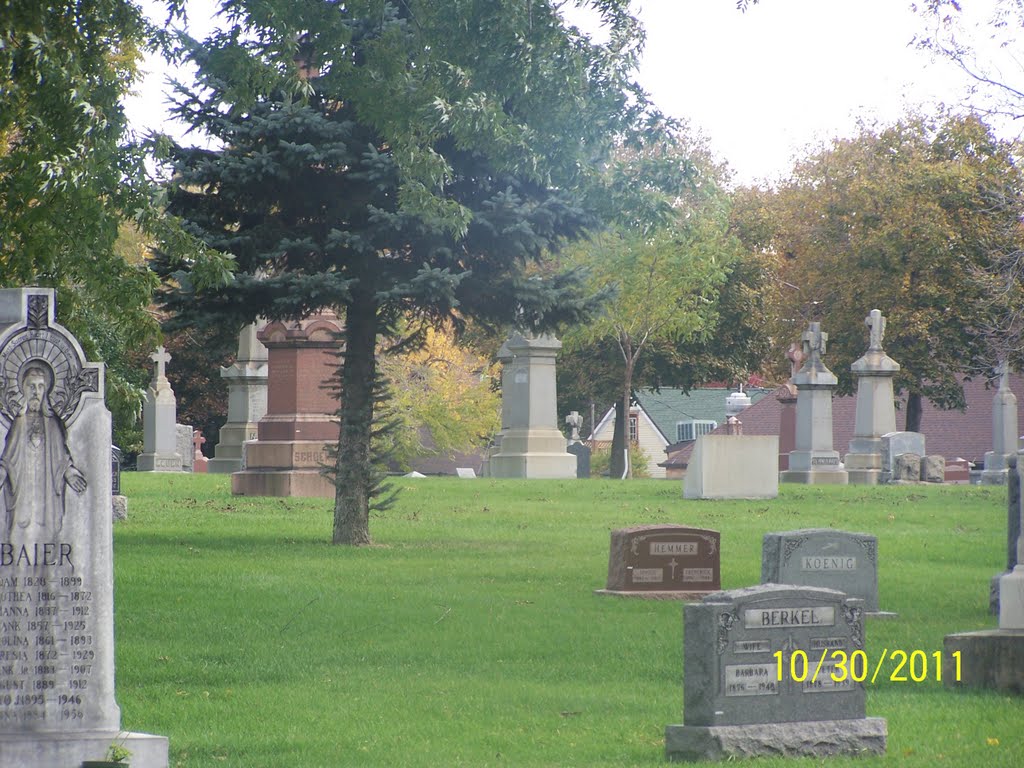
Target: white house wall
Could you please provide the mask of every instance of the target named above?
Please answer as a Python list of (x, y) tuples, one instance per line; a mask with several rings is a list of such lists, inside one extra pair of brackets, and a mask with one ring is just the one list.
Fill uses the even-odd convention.
[[(666, 478), (666, 469), (657, 465), (666, 459), (664, 450), (668, 443), (657, 427), (643, 409), (635, 409), (638, 416), (638, 444), (643, 450), (647, 458), (647, 471), (651, 478)], [(593, 440), (611, 442), (613, 437), (615, 422), (615, 409), (611, 408), (599, 422), (593, 434)]]

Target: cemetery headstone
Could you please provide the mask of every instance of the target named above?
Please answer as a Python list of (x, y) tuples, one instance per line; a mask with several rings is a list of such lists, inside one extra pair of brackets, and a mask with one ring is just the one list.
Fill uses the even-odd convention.
[(798, 392), (794, 379), (802, 366), (804, 355), (800, 344), (792, 343), (785, 354), (791, 365), (791, 375), (788, 381), (780, 386), (775, 392), (775, 396), (780, 404), (779, 429), (779, 451), (778, 468), (781, 473), (789, 469), (789, 453), (796, 449), (796, 407)]
[(128, 509), (128, 502), (126, 497), (121, 494), (121, 479), (122, 451), (116, 446), (112, 446), (111, 451), (111, 478), (112, 500), (112, 517), (114, 521), (118, 521), (127, 519)]
[(341, 323), (332, 312), (323, 312), (299, 321), (273, 321), (260, 330), (256, 336), (268, 351), (267, 409), (257, 426), (257, 438), (243, 444), (243, 468), (231, 475), (232, 491), (236, 495), (261, 496), (335, 497), (335, 485), (321, 473), (329, 461), (328, 446), (338, 443), (339, 426), (334, 414), (338, 407), (336, 395), (332, 393), (340, 346)]
[(161, 345), (150, 357), (155, 365), (154, 376), (147, 390), (143, 406), (143, 436), (144, 448), (137, 460), (137, 471), (178, 472), (182, 470), (182, 456), (178, 449), (176, 422), (176, 399), (166, 376), (166, 365), (172, 358)]
[(862, 602), (832, 589), (770, 584), (716, 593), (684, 606), (683, 724), (666, 727), (666, 755), (669, 760), (722, 760), (762, 755), (821, 756), (886, 752), (887, 725), (883, 718), (866, 718), (864, 683), (855, 682), (844, 670), (843, 659), (865, 649)]
[(611, 531), (607, 585), (604, 590), (597, 590), (598, 594), (668, 599), (693, 599), (720, 590), (720, 533), (714, 530), (693, 528), (680, 525), (667, 524), (638, 526)]
[(194, 431), (193, 440), (193, 449), (194, 453), (193, 460), (193, 472), (200, 473), (206, 473), (208, 470), (208, 459), (202, 454), (202, 445), (207, 442), (206, 438), (203, 436), (202, 431), (198, 429)]
[(1000, 383), (992, 403), (993, 450), (985, 453), (984, 468), (979, 479), (982, 484), (1006, 484), (1008, 476), (1007, 460), (1009, 456), (1018, 452), (1018, 423), (1017, 398), (1009, 387), (1009, 367), (1005, 362), (1000, 365)]
[(566, 451), (576, 457), (576, 477), (579, 479), (586, 479), (591, 477), (591, 448), (583, 442), (575, 442), (568, 444)]
[(567, 452), (565, 438), (557, 424), (556, 407), (556, 357), (562, 343), (550, 335), (535, 336), (515, 333), (503, 343), (497, 357), (502, 363), (502, 424), (499, 449), (488, 458), (488, 475), (499, 478), (575, 478), (577, 473), (575, 456)]
[(839, 454), (833, 448), (832, 393), (838, 381), (834, 374), (826, 367), (822, 359), (825, 353), (828, 334), (821, 330), (820, 323), (812, 322), (802, 336), (804, 364), (793, 380), (797, 388), (795, 451), (790, 452), (788, 469), (781, 476), (781, 481), (810, 484), (847, 484), (848, 476), (840, 461)]
[(1018, 503), (1016, 512), (1017, 518), (1016, 564), (1013, 570), (1001, 577), (999, 587), (999, 628), (948, 635), (944, 638), (943, 678), (945, 685), (955, 687), (988, 688), (1024, 695), (1024, 538), (1021, 517), (1024, 511)]
[(235, 361), (231, 366), (220, 368), (220, 376), (227, 380), (228, 388), (227, 422), (219, 429), (219, 441), (209, 462), (208, 471), (212, 473), (232, 473), (243, 469), (242, 455), (244, 442), (258, 438), (258, 423), (267, 411), (268, 369), (268, 349), (259, 341), (258, 334), (264, 323), (246, 325), (239, 334), (239, 343)]
[(939, 454), (921, 457), (920, 470), (920, 479), (925, 482), (934, 483), (945, 483), (946, 465), (945, 458)]
[(464, 479), (476, 479), (476, 474), (474, 469), (470, 467), (468, 468), (456, 468), (456, 473), (457, 477)]
[(111, 418), (104, 402), (103, 364), (87, 362), (78, 341), (55, 321), (55, 293), (51, 288), (0, 289), (0, 518), (4, 527), (0, 550), (0, 610), (4, 628), (0, 640), (0, 765), (24, 768), (78, 767), (84, 760), (101, 759), (112, 742), (122, 743), (134, 753), (132, 768), (167, 768), (167, 738), (122, 732), (114, 685), (113, 580), (111, 516)]
[(920, 481), (921, 469), (921, 456), (914, 453), (903, 453), (896, 457), (894, 483), (916, 483)]
[(838, 590), (863, 601), (864, 611), (879, 616), (878, 577), (878, 553), (877, 538), (871, 534), (850, 532), (826, 528), (812, 528), (789, 531), (768, 533), (763, 536), (761, 583), (790, 584), (819, 587)]
[(882, 345), (886, 321), (879, 310), (873, 309), (864, 321), (869, 329), (869, 347), (866, 353), (851, 365), (851, 370), (857, 378), (857, 389), (854, 436), (850, 443), (844, 462), (851, 484), (878, 484), (881, 476), (881, 435), (896, 431), (895, 405), (893, 378), (901, 367), (885, 354)]
[(925, 449), (925, 438), (923, 434), (915, 432), (895, 431), (883, 435), (881, 439), (881, 451), (882, 465), (880, 479), (880, 483), (889, 483), (899, 480), (897, 468), (897, 458), (905, 454), (913, 454), (919, 457), (927, 455)]
[(182, 471), (192, 472), (194, 463), (194, 440), (195, 430), (191, 425), (176, 424), (176, 440), (177, 450), (182, 458)]
[(778, 468), (778, 437), (774, 435), (727, 435), (706, 434), (698, 437), (683, 482), (683, 496), (688, 499), (775, 498), (778, 494), (779, 475)]

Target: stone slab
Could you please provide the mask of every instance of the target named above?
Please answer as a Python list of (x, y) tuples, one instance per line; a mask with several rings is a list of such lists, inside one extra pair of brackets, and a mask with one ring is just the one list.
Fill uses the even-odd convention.
[(790, 469), (780, 473), (780, 481), (790, 483), (816, 485), (816, 484), (843, 485), (849, 484), (849, 474), (844, 470), (798, 470)]
[(115, 731), (69, 734), (53, 734), (43, 743), (28, 736), (0, 735), (0, 766), (23, 768), (78, 768), (83, 761), (103, 760), (111, 744), (122, 745), (132, 753), (128, 765), (132, 768), (167, 768), (169, 764), (168, 738), (142, 733)]
[(608, 575), (605, 589), (598, 594), (672, 597), (676, 599), (694, 599), (720, 590), (720, 535), (718, 531), (669, 524), (638, 526), (612, 531), (610, 537)]
[(756, 499), (777, 497), (779, 483), (778, 462), (779, 436), (729, 435), (704, 434), (698, 437), (683, 483), (683, 497), (689, 499)]
[(827, 528), (812, 528), (764, 534), (762, 548), (762, 583), (791, 584), (811, 586), (839, 590), (851, 597), (863, 599), (866, 612), (879, 611), (878, 585), (878, 552), (877, 537), (866, 533), (850, 532)]
[[(947, 635), (944, 639), (944, 647), (942, 677), (945, 686), (951, 688), (977, 688), (992, 689), (1024, 696), (1024, 630), (1008, 630), (994, 629)], [(959, 670), (954, 656), (954, 652), (959, 652)]]
[(570, 454), (576, 456), (577, 479), (589, 479), (591, 475), (591, 448), (582, 442), (576, 442), (569, 444), (566, 450)]
[(293, 496), (302, 497), (335, 498), (336, 490), (332, 482), (317, 470), (302, 470), (280, 471), (267, 470), (255, 471), (245, 470), (231, 474), (232, 493), (236, 495), (286, 497)]
[(797, 722), (733, 726), (697, 726), (671, 725), (666, 728), (666, 759), (672, 762), (719, 761), (762, 756), (771, 757), (826, 757), (844, 755), (885, 755), (887, 743), (887, 723), (882, 717), (845, 720)]
[[(768, 584), (711, 594), (699, 602), (684, 604), (684, 696), (683, 719), (686, 726), (760, 725), (770, 723), (863, 719), (865, 715), (866, 686), (840, 674), (830, 654), (839, 650), (848, 655), (864, 648), (863, 602), (836, 590), (790, 585)], [(827, 656), (828, 660), (794, 676), (793, 658), (799, 652), (811, 663)]]
[(113, 521), (122, 521), (127, 519), (128, 515), (128, 498), (122, 495), (112, 495), (112, 517)]

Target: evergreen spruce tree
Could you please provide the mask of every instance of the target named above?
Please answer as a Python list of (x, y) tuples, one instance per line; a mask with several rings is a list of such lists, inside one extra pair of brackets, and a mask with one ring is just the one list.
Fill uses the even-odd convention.
[(188, 263), (168, 258), (160, 267), (167, 280), (163, 300), (179, 323), (241, 323), (257, 317), (296, 318), (331, 307), (344, 319), (343, 359), (340, 368), (340, 432), (336, 464), (335, 543), (368, 544), (368, 513), (379, 481), (371, 460), (378, 341), (402, 316), (426, 325), (471, 317), (486, 323), (512, 323), (531, 331), (579, 319), (594, 306), (576, 273), (554, 274), (544, 267), (545, 255), (594, 227), (608, 196), (600, 184), (602, 164), (614, 142), (640, 141), (657, 119), (644, 95), (628, 78), (642, 39), (622, 0), (595, 1), (612, 30), (612, 41), (600, 47), (564, 23), (552, 3), (463, 0), (442, 3), (411, 0), (339, 3), (311, 0), (249, 3), (230, 0), (224, 5), (234, 26), (191, 48), (201, 87), (182, 91), (177, 114), (221, 143), (220, 149), (174, 147), (171, 209), (204, 244), (234, 261), (234, 279), (215, 287), (194, 280)]

